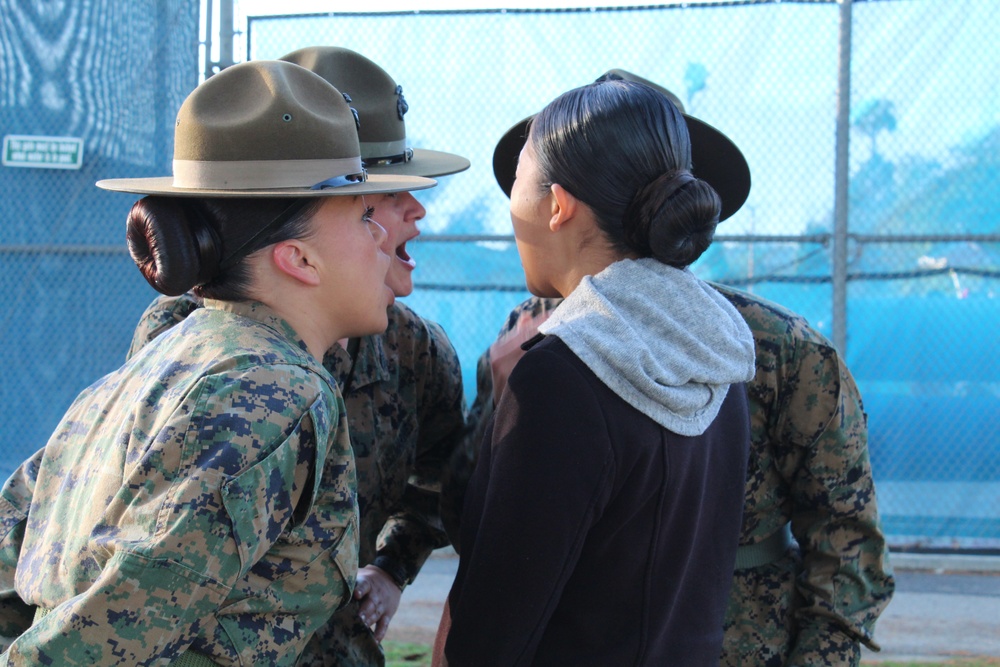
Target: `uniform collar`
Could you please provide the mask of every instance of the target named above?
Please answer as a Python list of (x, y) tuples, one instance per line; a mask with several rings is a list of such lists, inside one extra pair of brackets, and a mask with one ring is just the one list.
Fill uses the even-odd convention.
[(305, 342), (292, 326), (265, 304), (257, 301), (249, 301), (243, 302), (218, 300), (205, 298), (204, 303), (204, 308), (230, 312), (236, 315), (259, 322), (281, 334), (293, 342), (304, 351), (308, 352), (308, 348)]
[(353, 358), (348, 351), (338, 345), (329, 351), (324, 359), (324, 364), (337, 379), (344, 392), (386, 380), (390, 377), (388, 359), (385, 351), (383, 336), (371, 335), (351, 340), (351, 344), (357, 343), (357, 350)]

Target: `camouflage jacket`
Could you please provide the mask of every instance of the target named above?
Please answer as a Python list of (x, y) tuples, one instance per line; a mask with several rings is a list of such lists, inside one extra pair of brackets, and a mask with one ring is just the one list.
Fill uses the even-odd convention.
[[(360, 520), (360, 565), (376, 564), (404, 585), (412, 581), (431, 552), (449, 543), (438, 517), (440, 476), (464, 430), (465, 405), (458, 356), (440, 326), (423, 319), (399, 301), (388, 310), (389, 324), (385, 334), (350, 340), (349, 352), (336, 345), (322, 362), (342, 387), (357, 467)], [(335, 615), (310, 644), (304, 664), (382, 665), (385, 660), (369, 629), (357, 618), (358, 604), (353, 602)], [(146, 310), (136, 331), (130, 355), (200, 306), (196, 298), (187, 295), (175, 298), (160, 297)]]
[[(726, 622), (722, 666), (859, 665), (861, 643), (877, 650), (873, 637), (875, 621), (890, 601), (895, 586), (883, 533), (880, 528), (867, 447), (867, 424), (858, 388), (835, 348), (800, 316), (753, 295), (716, 285), (746, 320), (754, 336), (757, 374), (747, 386), (751, 418), (751, 441), (741, 546), (759, 543), (789, 523), (797, 544), (772, 563), (735, 571)], [(477, 372), (477, 398), (470, 412), (479, 423), (475, 433), (456, 454), (442, 493), (442, 518), (454, 539), (466, 482), (493, 403), (488, 351), (479, 361)], [(513, 330), (526, 310), (534, 314), (557, 307), (557, 300), (530, 299), (512, 312), (499, 335)]]
[(11, 477), (0, 493), (0, 627), (6, 632), (17, 625), (25, 603), (46, 611), (6, 649), (1, 664), (116, 665), (165, 664), (191, 648), (222, 665), (294, 665), (310, 636), (351, 596), (357, 565), (357, 510), (355, 467), (343, 417), (345, 406), (334, 381), (288, 325), (262, 304), (209, 303), (201, 312), (80, 394), (46, 445)]

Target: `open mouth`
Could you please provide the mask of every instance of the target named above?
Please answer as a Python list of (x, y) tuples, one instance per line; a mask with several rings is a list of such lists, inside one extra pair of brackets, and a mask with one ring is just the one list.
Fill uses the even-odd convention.
[(404, 243), (397, 247), (395, 254), (398, 260), (399, 260), (405, 264), (412, 270), (415, 266), (415, 260), (409, 256), (406, 250), (406, 244)]

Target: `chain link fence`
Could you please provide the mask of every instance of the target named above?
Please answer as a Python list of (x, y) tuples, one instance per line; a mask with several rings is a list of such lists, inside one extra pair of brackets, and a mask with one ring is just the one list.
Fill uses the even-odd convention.
[[(460, 355), (470, 399), (477, 357), (492, 340), (508, 310), (528, 296), (510, 231), (507, 201), (491, 177), (492, 146), (508, 127), (558, 95), (617, 66), (658, 82), (678, 94), (689, 112), (721, 129), (743, 149), (755, 181), (749, 200), (738, 214), (720, 225), (717, 241), (693, 269), (703, 277), (745, 288), (797, 311), (828, 336), (832, 335), (833, 246), (840, 5), (830, 1), (783, 1), (612, 9), (362, 13), (250, 18), (245, 35), (245, 59), (274, 58), (306, 45), (327, 44), (349, 47), (376, 60), (402, 85), (410, 108), (406, 124), (411, 144), (469, 156), (473, 167), (417, 195), (428, 209), (422, 236), (408, 248), (418, 263), (412, 308), (445, 326)], [(871, 451), (885, 527), (894, 546), (1000, 547), (1000, 368), (997, 352), (1000, 275), (1000, 52), (1000, 20), (990, 0), (883, 0), (852, 5), (849, 224), (847, 279), (847, 358), (862, 390), (869, 418)], [(125, 254), (121, 237), (128, 196), (97, 192), (91, 183), (101, 177), (168, 173), (173, 114), (198, 77), (197, 12), (180, 1), (134, 2), (126, 13), (148, 41), (100, 22), (112, 3), (102, 0), (54, 16), (34, 15), (38, 46), (28, 43), (18, 18), (1, 29), (0, 118), (3, 134), (82, 136), (86, 155), (80, 171), (3, 168), (0, 240), (1, 399), (11, 415), (0, 427), (0, 472), (5, 473), (43, 442), (77, 391), (121, 362), (136, 318), (153, 295)], [(30, 55), (67, 42), (61, 67)], [(2, 11), (27, 12), (14, 0), (0, 0)]]
[[(169, 174), (176, 110), (198, 80), (199, 10), (187, 0), (138, 0), (129, 3), (101, 0), (86, 2), (31, 2), (0, 0), (0, 132), (3, 136), (3, 165), (0, 170), (0, 401), (5, 414), (0, 426), (0, 473), (4, 478), (25, 458), (43, 446), (70, 403), (82, 389), (123, 362), (133, 328), (146, 304), (155, 296), (136, 269), (125, 248), (125, 219), (134, 197), (100, 191), (93, 184), (101, 178)], [(83, 148), (76, 155), (60, 152), (76, 140)], [(67, 154), (68, 162), (46, 160)]]

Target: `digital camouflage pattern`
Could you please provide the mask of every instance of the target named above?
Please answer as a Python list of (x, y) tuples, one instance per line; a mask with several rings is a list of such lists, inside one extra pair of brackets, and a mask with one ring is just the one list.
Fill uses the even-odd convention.
[[(337, 345), (322, 362), (342, 387), (357, 468), (360, 521), (360, 566), (376, 564), (400, 582), (411, 583), (432, 551), (449, 543), (438, 516), (441, 474), (465, 430), (465, 406), (458, 356), (440, 326), (423, 319), (399, 301), (388, 310), (389, 324), (384, 334), (350, 340), (348, 352)], [(300, 665), (384, 666), (384, 656), (370, 629), (359, 619), (357, 602), (351, 602), (315, 634)], [(147, 309), (136, 331), (131, 353), (196, 310), (200, 304), (196, 298), (186, 295), (174, 298), (160, 297)]]
[[(868, 457), (866, 417), (855, 382), (833, 346), (800, 316), (755, 296), (715, 284), (746, 320), (755, 338), (757, 374), (747, 386), (751, 417), (751, 443), (741, 545), (759, 543), (789, 522), (798, 545), (774, 563), (736, 571), (726, 617), (722, 665), (726, 667), (831, 666), (859, 665), (861, 643), (878, 650), (873, 635), (876, 620), (889, 602), (895, 586), (878, 517), (875, 490)], [(478, 433), (456, 455), (442, 495), (442, 515), (449, 533), (455, 540), (464, 486), (472, 469), (482, 430), (492, 411), (492, 385), (488, 353), (481, 358), (477, 369), (477, 399), (470, 413), (479, 421)], [(512, 312), (499, 335), (513, 331), (523, 319), (557, 307), (558, 300), (530, 299)]]
[(889, 602), (895, 588), (886, 543), (880, 527), (867, 444), (867, 420), (857, 386), (834, 346), (799, 316), (753, 295), (716, 285), (742, 315), (755, 335), (757, 374), (747, 386), (751, 413), (751, 448), (741, 545), (759, 542), (789, 521), (799, 548), (773, 564), (737, 571), (727, 613), (723, 665), (859, 665), (861, 643), (878, 651), (873, 635), (876, 620)]
[[(294, 665), (314, 631), (351, 597), (357, 565), (358, 516), (354, 460), (344, 420), (344, 404), (332, 377), (309, 353), (294, 331), (263, 304), (212, 303), (80, 394), (42, 451), (20, 468), (2, 489), (0, 592), (49, 612), (11, 643), (0, 664), (109, 665), (167, 664), (190, 649), (223, 665)], [(11, 627), (6, 613), (1, 627)]]

